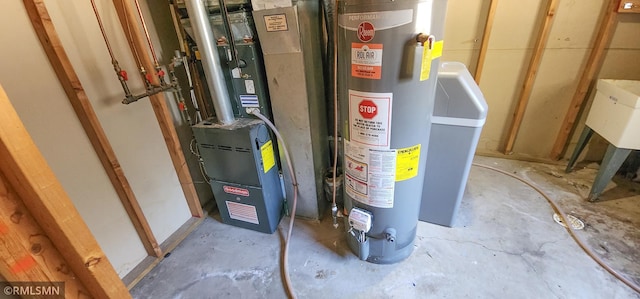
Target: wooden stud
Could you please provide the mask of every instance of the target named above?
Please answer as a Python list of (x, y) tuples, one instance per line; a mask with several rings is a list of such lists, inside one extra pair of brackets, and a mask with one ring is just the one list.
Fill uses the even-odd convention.
[[(3, 89), (0, 87), (0, 172), (26, 207), (24, 213), (28, 211), (66, 262), (70, 269), (82, 283), (91, 296), (98, 298), (131, 298), (130, 294), (93, 236), (87, 226), (27, 132)], [(2, 230), (8, 232), (8, 227)], [(30, 250), (36, 249), (31, 246)]]
[[(158, 93), (149, 97), (153, 110), (158, 122), (179, 180), (189, 208), (193, 217), (203, 217), (203, 211), (201, 206), (181, 147), (165, 97), (163, 93)], [(145, 42), (137, 26), (137, 19), (131, 7), (123, 0), (112, 0), (132, 53), (137, 53), (141, 61), (143, 67), (150, 73), (155, 73), (155, 66), (151, 59)], [(159, 84), (157, 76), (153, 75), (150, 81), (154, 84)]]
[(546, 9), (545, 18), (534, 49), (519, 98), (512, 120), (504, 150), (505, 154), (509, 154), (512, 152), (514, 144), (524, 116), (541, 62), (552, 26), (554, 21), (559, 0), (548, 0), (548, 5)]
[(487, 52), (495, 14), (497, 10), (498, 0), (491, 0), (491, 1), (484, 29), (481, 46), (479, 50), (479, 53), (476, 68), (474, 74), (474, 78), (477, 84), (480, 84), (480, 80)]
[(559, 160), (566, 147), (569, 136), (573, 128), (579, 112), (586, 99), (586, 96), (596, 76), (601, 67), (605, 57), (605, 48), (608, 46), (615, 31), (617, 20), (617, 12), (620, 2), (611, 0), (607, 6), (604, 17), (600, 24), (600, 29), (598, 33), (592, 50), (587, 61), (587, 65), (583, 72), (572, 100), (564, 119), (554, 145), (550, 154), (550, 159)]
[(621, 0), (618, 9), (618, 13), (640, 13), (640, 0)]
[(75, 71), (65, 51), (49, 15), (43, 0), (23, 0), (32, 24), (44, 50), (70, 102), (110, 180), (137, 232), (148, 254), (155, 256), (162, 256), (162, 252), (129, 183), (110, 143), (104, 131)]
[(58, 288), (59, 294), (67, 298), (87, 298), (91, 296), (81, 281), (75, 279), (73, 271), (71, 272), (67, 263), (24, 205), (23, 201), (15, 192), (0, 171), (0, 274), (6, 281), (23, 282), (64, 282), (64, 290)]
[[(199, 218), (193, 217), (188, 220), (175, 232), (160, 245), (164, 252), (171, 252), (205, 220), (205, 217)], [(127, 286), (127, 288), (131, 290), (136, 285), (165, 258), (161, 257), (156, 258), (152, 257), (147, 257), (126, 275), (122, 280)]]

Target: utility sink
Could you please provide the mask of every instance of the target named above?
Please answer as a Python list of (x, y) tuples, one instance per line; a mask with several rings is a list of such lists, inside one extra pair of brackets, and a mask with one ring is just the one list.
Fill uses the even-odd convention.
[(597, 92), (585, 124), (592, 129), (616, 147), (628, 149), (640, 149), (640, 81), (627, 80), (599, 79), (597, 85)]

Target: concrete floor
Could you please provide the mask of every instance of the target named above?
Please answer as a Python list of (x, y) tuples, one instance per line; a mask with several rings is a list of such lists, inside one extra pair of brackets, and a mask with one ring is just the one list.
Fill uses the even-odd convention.
[[(377, 265), (361, 261), (349, 251), (341, 229), (334, 230), (329, 217), (320, 222), (296, 221), (291, 245), (290, 268), (292, 282), (299, 298), (598, 298), (640, 298), (638, 294), (604, 270), (585, 254), (564, 229), (552, 220), (552, 210), (544, 198), (522, 183), (489, 170), (473, 167), (454, 229), (419, 222), (415, 250), (407, 260), (394, 265)], [(288, 217), (280, 223), (280, 234), (267, 235), (222, 224), (215, 212), (131, 291), (134, 298), (285, 298), (280, 265), (281, 241), (287, 226)], [(583, 220), (586, 226), (579, 234), (600, 255), (617, 270), (640, 284), (640, 184), (617, 178), (611, 183), (601, 202), (589, 203), (584, 200), (597, 169), (579, 164), (571, 175), (563, 172), (564, 166), (532, 163), (484, 157), (476, 157), (475, 162), (507, 170), (532, 181), (560, 203), (564, 210)]]

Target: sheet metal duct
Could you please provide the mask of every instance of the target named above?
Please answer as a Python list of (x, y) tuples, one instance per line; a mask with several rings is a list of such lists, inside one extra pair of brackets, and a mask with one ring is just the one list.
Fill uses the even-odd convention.
[(193, 33), (200, 53), (208, 87), (212, 94), (212, 99), (214, 108), (218, 121), (223, 124), (228, 124), (233, 123), (235, 119), (230, 101), (228, 97), (228, 92), (217, 51), (215, 38), (209, 21), (208, 11), (203, 1), (199, 0), (185, 0), (186, 9), (190, 17), (193, 29)]
[[(326, 110), (323, 79), (322, 56), (322, 28), (320, 22), (322, 18), (319, 1), (307, 0), (309, 1), (297, 1), (295, 6), (260, 10), (253, 12), (255, 22), (262, 48), (274, 121), (292, 151), (292, 159), (299, 186), (299, 197), (296, 215), (312, 219), (320, 219), (328, 204), (323, 195), (323, 172), (329, 164)], [(289, 174), (284, 172), (285, 185), (289, 186), (291, 182)], [(287, 199), (293, 198), (291, 188), (287, 188)], [(286, 159), (281, 159), (284, 164)], [(283, 169), (288, 168), (283, 164)]]

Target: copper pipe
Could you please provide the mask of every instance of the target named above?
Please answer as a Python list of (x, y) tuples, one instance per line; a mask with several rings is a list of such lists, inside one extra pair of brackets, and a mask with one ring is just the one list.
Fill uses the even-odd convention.
[(137, 12), (139, 16), (148, 45), (152, 55), (153, 61), (157, 69), (159, 65), (156, 53), (150, 37), (148, 29), (143, 15), (138, 0), (134, 0)]

